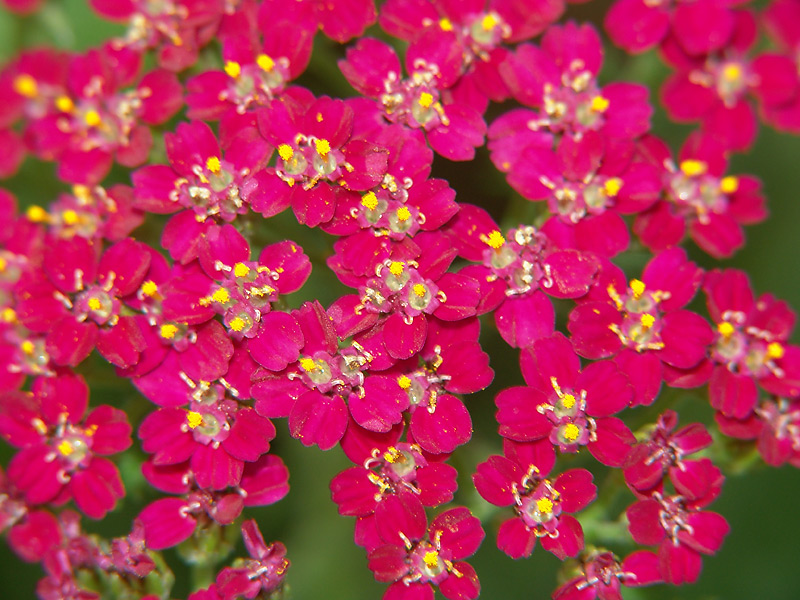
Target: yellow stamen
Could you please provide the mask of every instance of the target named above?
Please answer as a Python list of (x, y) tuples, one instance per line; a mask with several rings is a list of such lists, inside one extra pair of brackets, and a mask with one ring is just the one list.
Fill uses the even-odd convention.
[(200, 413), (193, 411), (187, 411), (187, 418), (188, 426), (192, 429), (194, 429), (201, 425), (203, 421), (203, 417)]
[(499, 22), (496, 16), (492, 13), (489, 13), (483, 17), (481, 21), (481, 27), (486, 31), (491, 31)]
[(378, 201), (377, 197), (374, 192), (370, 191), (362, 196), (361, 202), (362, 206), (363, 206), (369, 210), (374, 210), (378, 205)]
[(602, 96), (598, 95), (592, 98), (590, 107), (593, 112), (605, 112), (608, 108), (610, 103), (609, 100)]
[(19, 94), (28, 98), (34, 98), (38, 93), (38, 86), (35, 79), (30, 75), (24, 73), (16, 76), (13, 82), (13, 89)]
[(407, 207), (403, 206), (398, 208), (396, 213), (397, 217), (400, 222), (404, 222), (411, 218), (411, 212)]
[(553, 508), (553, 502), (549, 498), (543, 497), (536, 501), (537, 509), (540, 513), (548, 514), (552, 512)]
[(5, 271), (7, 267), (7, 263), (6, 259), (1, 256), (0, 257), (0, 272), (1, 272)]
[(324, 159), (331, 150), (331, 147), (329, 141), (325, 139), (316, 139), (315, 142), (315, 147), (318, 154)]
[(63, 440), (57, 447), (58, 451), (64, 456), (69, 456), (74, 453), (74, 449), (72, 446), (67, 440)]
[(27, 209), (26, 213), (26, 217), (31, 221), (36, 223), (43, 222), (48, 220), (48, 213), (41, 207), (36, 205), (32, 205)]
[(411, 385), (411, 381), (410, 378), (405, 375), (401, 375), (403, 376), (398, 377), (397, 382), (401, 389), (405, 390), (409, 389)]
[(292, 147), (287, 144), (281, 144), (278, 148), (278, 153), (281, 158), (285, 161), (290, 161), (294, 154)]
[(572, 442), (576, 441), (580, 435), (581, 431), (579, 427), (572, 423), (568, 423), (564, 428), (563, 433), (564, 438), (569, 441)]
[(220, 287), (212, 294), (212, 300), (221, 304), (225, 304), (230, 300), (230, 296), (228, 291), (224, 288)]
[(29, 340), (24, 340), (20, 346), (23, 353), (29, 356), (33, 354), (35, 347), (33, 343)]
[(773, 342), (768, 345), (767, 350), (768, 357), (771, 359), (779, 359), (783, 357), (785, 353), (785, 349), (779, 342)]
[(48, 433), (48, 428), (42, 420), (38, 417), (34, 417), (31, 421), (31, 424), (36, 430), (40, 435), (44, 435)]
[(424, 562), (429, 569), (434, 569), (438, 568), (438, 551), (429, 551), (424, 554), (423, 559)]
[(717, 324), (717, 329), (720, 335), (721, 335), (725, 338), (729, 338), (735, 331), (734, 326), (730, 323), (725, 321)]
[(101, 124), (101, 118), (99, 113), (95, 110), (90, 110), (85, 113), (84, 118), (85, 123), (90, 127), (96, 127)]
[(743, 73), (741, 66), (737, 64), (732, 63), (727, 65), (723, 68), (722, 73), (723, 78), (729, 82), (735, 82), (742, 78)]
[(220, 160), (217, 156), (212, 156), (207, 159), (206, 163), (206, 167), (211, 173), (218, 174), (221, 169), (221, 165)]
[(141, 290), (144, 295), (152, 297), (158, 293), (158, 287), (156, 283), (151, 280), (146, 280), (141, 286)]
[(604, 185), (604, 191), (608, 197), (616, 197), (618, 194), (624, 182), (619, 178), (614, 177), (607, 180)]
[(61, 216), (63, 222), (67, 225), (74, 225), (78, 223), (80, 219), (76, 211), (70, 209), (63, 211)]
[(424, 298), (427, 292), (427, 288), (423, 285), (418, 283), (419, 284), (415, 284), (412, 288), (413, 293), (417, 296), (421, 298)]
[(162, 338), (167, 339), (173, 339), (179, 328), (175, 325), (170, 323), (166, 323), (161, 325), (160, 330), (160, 334)]
[(16, 316), (16, 312), (12, 308), (8, 307), (2, 310), (2, 320), (7, 323), (13, 323), (17, 320)]
[(265, 54), (259, 54), (256, 60), (256, 64), (264, 71), (268, 72), (272, 70), (275, 65), (275, 61), (269, 56)]
[(62, 95), (57, 97), (55, 101), (55, 105), (58, 110), (65, 113), (70, 113), (74, 110), (75, 106), (73, 101), (68, 96)]
[(655, 317), (649, 313), (641, 314), (640, 321), (643, 328), (648, 329), (652, 327), (655, 322)]
[(226, 61), (224, 68), (225, 73), (232, 78), (238, 78), (241, 73), (241, 66), (238, 62), (232, 61)]
[(96, 311), (100, 309), (102, 305), (99, 299), (95, 297), (90, 297), (87, 304), (90, 309)]
[(645, 291), (645, 284), (641, 280), (635, 279), (630, 280), (630, 288), (634, 296), (634, 298), (639, 299)]
[(404, 263), (399, 261), (394, 261), (390, 263), (389, 268), (390, 273), (396, 277), (398, 277), (403, 273), (404, 267)]
[(447, 18), (444, 18), (440, 19), (439, 24), (440, 28), (444, 31), (451, 31), (453, 30), (453, 26), (452, 22), (448, 19)]
[(310, 358), (302, 358), (299, 360), (301, 368), (307, 372), (310, 372), (316, 369), (316, 364), (314, 360)]
[(693, 159), (688, 159), (680, 162), (680, 169), (686, 176), (691, 177), (704, 174), (707, 170), (707, 165), (705, 162)]
[(250, 272), (250, 268), (242, 262), (237, 262), (234, 266), (233, 270), (235, 277), (246, 277)]
[(494, 229), (489, 235), (482, 239), (482, 241), (492, 248), (496, 250), (500, 249), (504, 245), (505, 241), (503, 236), (500, 231)]
[(242, 331), (245, 327), (246, 323), (242, 318), (237, 316), (230, 321), (229, 326), (232, 330), (238, 332)]
[(394, 447), (390, 446), (384, 454), (383, 456), (386, 461), (390, 463), (398, 462), (398, 460), (402, 458), (402, 454)]
[(421, 93), (418, 101), (419, 105), (423, 108), (428, 108), (432, 105), (433, 101), (433, 95), (427, 92)]
[(738, 189), (739, 185), (739, 181), (737, 177), (733, 176), (728, 176), (723, 178), (720, 182), (720, 189), (723, 193), (727, 194), (731, 194), (735, 193)]
[(570, 409), (574, 406), (576, 402), (576, 397), (572, 394), (565, 394), (561, 399), (561, 403), (565, 408)]

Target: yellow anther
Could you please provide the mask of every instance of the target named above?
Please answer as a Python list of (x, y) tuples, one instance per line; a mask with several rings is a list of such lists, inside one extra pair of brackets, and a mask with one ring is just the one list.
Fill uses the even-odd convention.
[(426, 566), (430, 569), (434, 569), (438, 568), (439, 564), (438, 559), (438, 551), (428, 551), (423, 555), (423, 560)]
[(29, 340), (25, 340), (21, 343), (20, 347), (24, 354), (28, 355), (32, 355), (35, 349), (34, 343)]
[(31, 424), (37, 432), (41, 435), (46, 435), (48, 431), (48, 428), (44, 422), (39, 417), (35, 417), (31, 420)]
[(453, 26), (452, 22), (448, 19), (447, 18), (444, 18), (440, 19), (439, 24), (440, 28), (444, 31), (451, 31), (453, 30)]
[(102, 122), (100, 114), (95, 110), (88, 110), (84, 115), (84, 120), (86, 124), (90, 127), (97, 127)]
[(324, 159), (331, 150), (331, 147), (329, 141), (325, 139), (316, 139), (315, 142), (315, 147), (318, 154)]
[(394, 261), (390, 263), (389, 268), (390, 273), (396, 277), (398, 277), (403, 273), (404, 267), (404, 263), (400, 261)]
[(590, 107), (593, 112), (605, 112), (608, 108), (610, 103), (609, 100), (602, 96), (598, 95), (592, 98), (591, 102)]
[(422, 108), (428, 108), (432, 105), (433, 101), (433, 94), (426, 92), (421, 92), (418, 102)]
[(783, 357), (785, 353), (785, 349), (779, 342), (773, 342), (768, 345), (767, 350), (767, 354), (770, 359), (779, 359)]
[(160, 330), (160, 336), (165, 339), (173, 339), (178, 331), (178, 327), (175, 325), (170, 323), (166, 323), (161, 325)]
[(2, 310), (2, 320), (7, 323), (13, 323), (17, 321), (16, 313), (13, 308), (8, 307)]
[(397, 380), (398, 385), (404, 390), (408, 390), (411, 386), (411, 382), (410, 378), (405, 375), (401, 375)]
[(572, 423), (568, 423), (564, 428), (563, 433), (564, 438), (569, 441), (572, 442), (576, 441), (580, 435), (581, 431), (579, 427)]
[(310, 358), (301, 358), (299, 361), (301, 367), (304, 371), (309, 372), (316, 370), (316, 364), (314, 360)]
[(413, 293), (417, 296), (421, 298), (424, 298), (427, 292), (427, 288), (422, 284), (417, 283), (419, 284), (415, 284), (412, 288)]
[(228, 290), (220, 286), (212, 295), (212, 300), (221, 304), (225, 304), (230, 300), (230, 296)]
[(717, 325), (717, 329), (720, 335), (721, 335), (725, 338), (729, 338), (735, 331), (735, 329), (733, 325), (727, 321), (723, 321)]
[(489, 13), (483, 17), (481, 21), (481, 27), (486, 31), (490, 31), (499, 24), (499, 20), (497, 19), (496, 15), (492, 13)]
[(268, 72), (272, 70), (275, 65), (275, 61), (269, 56), (265, 54), (259, 54), (256, 60), (256, 64), (264, 71)]
[(49, 216), (47, 212), (41, 207), (37, 205), (31, 205), (26, 211), (26, 216), (30, 221), (38, 223), (47, 221)]
[(564, 394), (560, 401), (565, 408), (570, 409), (574, 406), (576, 402), (576, 397), (572, 394)]
[(641, 280), (635, 279), (630, 280), (630, 288), (635, 298), (637, 299), (641, 297), (645, 290), (645, 284)]
[(158, 292), (158, 287), (156, 283), (151, 280), (146, 280), (141, 286), (141, 290), (144, 295), (151, 297), (155, 296)]
[(62, 212), (61, 217), (63, 222), (67, 225), (74, 225), (78, 223), (80, 219), (78, 213), (73, 210), (69, 209)]
[(100, 300), (98, 298), (94, 297), (90, 297), (87, 302), (88, 306), (91, 310), (96, 311), (100, 309), (102, 305)]
[(237, 262), (234, 266), (233, 272), (235, 276), (240, 278), (245, 277), (250, 273), (250, 268), (245, 264), (241, 262)]
[(7, 263), (6, 259), (1, 256), (0, 257), (0, 272), (1, 272), (5, 271), (7, 267)]
[(377, 197), (374, 192), (370, 191), (362, 196), (361, 202), (362, 206), (370, 210), (376, 209), (378, 205), (378, 201)]
[(404, 222), (411, 218), (411, 212), (406, 206), (402, 206), (396, 210), (397, 219), (401, 222)]
[(321, 112), (318, 112), (315, 117), (316, 121), (319, 123), (321, 123), (322, 122), (324, 118)]
[(14, 78), (13, 85), (14, 90), (19, 94), (28, 98), (34, 98), (38, 93), (38, 86), (35, 79), (31, 75), (22, 73)]
[(57, 448), (60, 453), (64, 456), (70, 456), (74, 451), (73, 446), (66, 440), (64, 440), (58, 444)]
[(731, 194), (735, 193), (738, 189), (739, 185), (739, 179), (735, 176), (725, 176), (720, 182), (720, 189), (723, 193), (727, 194)]
[(187, 411), (187, 421), (188, 425), (191, 429), (195, 429), (203, 423), (203, 418), (201, 414), (197, 412), (193, 411)]
[(680, 162), (680, 169), (686, 176), (691, 177), (704, 174), (707, 170), (707, 164), (703, 161), (692, 159), (688, 159)]
[(390, 463), (393, 463), (397, 462), (403, 458), (403, 456), (394, 446), (390, 446), (384, 454), (383, 456), (386, 461)]
[(221, 169), (221, 165), (220, 160), (217, 156), (212, 156), (207, 159), (206, 163), (206, 167), (210, 172), (214, 174), (218, 174)]
[(655, 321), (655, 317), (648, 313), (643, 313), (640, 318), (640, 322), (643, 328), (648, 329), (654, 325)]
[(56, 97), (55, 104), (56, 108), (60, 111), (66, 113), (71, 113), (75, 107), (74, 103), (70, 97), (64, 95)]
[(278, 148), (278, 153), (281, 159), (288, 161), (292, 159), (294, 152), (291, 146), (287, 144), (281, 144)]
[(234, 331), (239, 332), (243, 330), (246, 326), (246, 322), (242, 318), (238, 316), (234, 318), (229, 322), (229, 327)]
[(241, 73), (241, 66), (238, 62), (232, 61), (227, 61), (224, 66), (224, 70), (227, 75), (233, 78), (238, 78)]
[(605, 194), (609, 197), (616, 197), (620, 190), (624, 182), (619, 178), (615, 177), (609, 179), (605, 182), (603, 187)]
[(737, 64), (733, 63), (729, 63), (723, 68), (722, 73), (723, 78), (729, 82), (735, 82), (742, 78), (743, 72), (741, 66)]
[(553, 508), (553, 503), (550, 499), (546, 497), (542, 497), (536, 501), (537, 510), (541, 513), (548, 514), (552, 512)]
[(73, 195), (83, 203), (88, 203), (91, 198), (91, 189), (87, 186), (79, 184), (73, 185), (72, 191)]
[(481, 238), (482, 241), (492, 248), (496, 250), (500, 249), (505, 243), (505, 239), (499, 230), (495, 230), (491, 232), (490, 231), (489, 235)]

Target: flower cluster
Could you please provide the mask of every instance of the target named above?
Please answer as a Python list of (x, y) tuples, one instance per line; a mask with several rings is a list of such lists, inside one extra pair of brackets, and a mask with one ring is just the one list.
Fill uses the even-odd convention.
[[(479, 573), (469, 561), (488, 533), (511, 559), (531, 558), (537, 544), (566, 564), (555, 600), (620, 600), (623, 587), (692, 583), (730, 530), (727, 520), (707, 507), (719, 496), (730, 457), (712, 450), (712, 431), (753, 444), (768, 465), (800, 464), (800, 348), (790, 342), (795, 313), (769, 293), (756, 297), (746, 273), (732, 268), (704, 269), (681, 244), (715, 259), (732, 257), (745, 243), (744, 227), (766, 218), (766, 200), (757, 177), (730, 171), (732, 154), (752, 148), (761, 121), (783, 131), (800, 132), (800, 4), (778, 0), (762, 11), (715, 0), (680, 3), (615, 0), (604, 25), (613, 42), (632, 54), (656, 48), (672, 72), (661, 86), (660, 99), (672, 120), (698, 124), (676, 152), (650, 128), (654, 107), (648, 86), (623, 80), (604, 83), (602, 33), (593, 23), (562, 22), (563, 0), (385, 0), (278, 1), (274, 0), (92, 0), (97, 16), (125, 25), (125, 33), (89, 51), (25, 50), (0, 69), (0, 175), (13, 182), (26, 157), (52, 165), (64, 191), (50, 203), (0, 189), (0, 437), (16, 451), (0, 477), (0, 530), (22, 560), (41, 562), (46, 574), (36, 589), (40, 599), (170, 598), (172, 574), (160, 551), (178, 546), (180, 557), (209, 573), (193, 582), (190, 600), (284, 597), (291, 577), (285, 544), (266, 542), (249, 509), (275, 504), (289, 494), (289, 464), (276, 452), (296, 440), (310, 452), (339, 449), (353, 465), (332, 476), (329, 489), (340, 515), (354, 518), (353, 538), (388, 600), (474, 600), (480, 593)], [(473, 439), (474, 398), (495, 380), (486, 341), (494, 330), (517, 357), (524, 385), (495, 382), (496, 452), (469, 462), (461, 448)], [(440, 175), (480, 156), (484, 144), (490, 161), (516, 195), (516, 210), (505, 213)], [(707, 394), (716, 423), (679, 425), (668, 388)], [(83, 527), (80, 515), (99, 521), (122, 503), (136, 515), (129, 536), (105, 539)], [(133, 384), (109, 403), (90, 405), (89, 385), (107, 386), (110, 378)], [(221, 565), (232, 548), (231, 531), (241, 531), (248, 557)], [(312, 56), (312, 48), (344, 43), (338, 62)], [(11, 11), (36, 11), (40, 3), (4, 0)], [(343, 90), (318, 89), (313, 82), (338, 80)], [(616, 539), (604, 540), (600, 524), (618, 528)], [(632, 249), (650, 251), (639, 263)]]

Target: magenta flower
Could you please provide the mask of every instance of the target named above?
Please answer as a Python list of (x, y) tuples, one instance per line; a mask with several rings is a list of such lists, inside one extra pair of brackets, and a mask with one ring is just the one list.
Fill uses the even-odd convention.
[(766, 464), (776, 467), (788, 463), (796, 467), (800, 464), (800, 403), (795, 399), (776, 398), (775, 400), (762, 400), (750, 415), (743, 419), (729, 418), (718, 412), (715, 417), (721, 432), (736, 439), (756, 440), (756, 448)]
[(232, 600), (243, 596), (251, 599), (261, 594), (269, 594), (282, 587), (290, 562), (285, 558), (286, 548), (281, 542), (266, 544), (255, 520), (249, 519), (242, 523), (242, 535), (245, 547), (251, 558), (243, 560), (240, 566), (223, 568), (216, 578), (216, 587), (219, 594), (224, 600)]
[(636, 493), (648, 495), (655, 491), (662, 492), (663, 478), (666, 474), (677, 492), (688, 498), (695, 498), (707, 496), (711, 486), (721, 484), (721, 472), (706, 458), (686, 460), (684, 457), (699, 451), (711, 445), (712, 437), (701, 423), (690, 424), (676, 431), (678, 416), (673, 410), (667, 410), (659, 417), (655, 427), (647, 439), (632, 447), (625, 461), (624, 472), (626, 482)]
[(622, 420), (612, 416), (630, 405), (634, 398), (634, 390), (624, 372), (612, 362), (604, 361), (591, 364), (581, 370), (579, 359), (566, 337), (560, 333), (536, 341), (531, 348), (524, 350), (521, 356), (522, 372), (528, 387), (510, 387), (500, 392), (496, 398), (499, 431), (502, 436), (515, 441), (528, 442), (546, 438), (562, 452), (576, 453), (585, 445), (594, 457), (603, 464), (619, 467), (623, 464), (634, 437)]
[(700, 510), (714, 500), (719, 490), (718, 486), (714, 492), (698, 499), (690, 500), (679, 495), (666, 497), (655, 491), (651, 498), (636, 502), (627, 509), (630, 533), (636, 542), (643, 545), (658, 545), (658, 566), (663, 580), (674, 585), (696, 582), (702, 567), (702, 555), (713, 555), (718, 551), (730, 528), (725, 518), (716, 513)]
[(694, 296), (701, 282), (703, 271), (687, 259), (685, 251), (680, 248), (671, 248), (660, 253), (647, 264), (640, 279), (633, 279), (627, 284), (621, 270), (609, 264), (602, 270), (597, 287), (571, 312), (568, 326), (576, 351), (583, 356), (594, 359), (615, 356), (615, 362), (630, 375), (637, 392), (636, 404), (650, 404), (654, 401), (663, 379), (673, 373), (672, 369), (692, 369), (701, 363), (713, 338), (713, 333), (707, 322), (700, 316), (683, 308)]
[(12, 445), (21, 449), (10, 462), (8, 472), (9, 480), (24, 496), (26, 502), (33, 505), (47, 503), (61, 504), (72, 498), (80, 510), (90, 518), (101, 519), (125, 494), (116, 466), (109, 460), (101, 457), (121, 452), (129, 447), (131, 428), (124, 412), (106, 405), (98, 406), (86, 415), (88, 400), (88, 387), (81, 376), (62, 374), (56, 377), (34, 380), (31, 394), (19, 392), (7, 394), (0, 405), (0, 435)]
[(757, 383), (769, 392), (786, 397), (795, 397), (800, 389), (800, 349), (787, 343), (795, 322), (795, 315), (787, 305), (767, 293), (755, 299), (747, 276), (744, 272), (733, 270), (709, 272), (704, 286), (710, 315), (717, 327), (710, 359), (713, 366), (709, 388), (711, 404), (725, 416), (740, 419), (746, 418), (756, 406), (758, 399)]
[(376, 100), (374, 110), (381, 111), (386, 120), (425, 131), (430, 145), (437, 153), (451, 160), (470, 160), (474, 157), (475, 149), (483, 144), (486, 126), (480, 113), (470, 106), (447, 99), (443, 93), (455, 84), (460, 75), (461, 55), (447, 50), (453, 49), (432, 40), (422, 48), (412, 47), (406, 55), (406, 69), (410, 77), (403, 79), (400, 62), (391, 46), (374, 38), (363, 38), (347, 52), (346, 59), (339, 62), (339, 68), (354, 88), (362, 94)]
[(383, 600), (404, 600), (419, 599), (432, 600), (435, 586), (448, 600), (474, 600), (480, 594), (480, 584), (472, 566), (462, 561), (476, 552), (485, 535), (478, 519), (470, 514), (468, 509), (460, 507), (442, 513), (427, 526), (424, 516), (396, 534), (398, 539), (386, 540), (386, 544), (371, 551), (368, 556), (369, 566), (378, 581), (392, 583), (383, 596)]
[(633, 587), (644, 586), (662, 582), (663, 578), (659, 572), (657, 555), (649, 551), (638, 551), (631, 554), (621, 562), (613, 553), (598, 549), (586, 554), (581, 559), (580, 574), (567, 582), (554, 591), (552, 596), (553, 600), (593, 600), (597, 598), (604, 600), (622, 600), (622, 586)]
[(667, 193), (665, 201), (638, 215), (633, 229), (650, 249), (659, 251), (681, 242), (687, 229), (693, 240), (704, 250), (716, 258), (728, 258), (745, 244), (742, 225), (758, 223), (766, 217), (765, 199), (761, 192), (761, 182), (753, 176), (725, 176), (728, 162), (725, 148), (709, 135), (695, 133), (688, 138), (681, 151), (679, 164), (675, 165), (666, 146), (658, 140), (652, 137), (647, 140), (647, 151), (653, 163), (664, 169), (663, 178)]
[[(535, 547), (536, 539), (540, 540), (543, 547), (562, 560), (569, 556), (574, 557), (584, 548), (583, 531), (578, 521), (567, 513), (579, 512), (596, 498), (597, 488), (592, 482), (592, 473), (583, 469), (569, 469), (551, 481), (547, 476), (555, 463), (555, 454), (550, 451), (550, 441), (542, 441), (531, 444), (519, 444), (507, 443), (513, 450), (513, 459), (495, 455), (478, 465), (473, 480), (477, 490), (484, 499), (497, 506), (513, 506), (515, 515), (501, 524), (497, 537), (497, 546), (513, 559), (530, 557)], [(537, 461), (526, 465), (519, 461), (525, 459)], [(539, 449), (544, 443), (548, 448)]]

